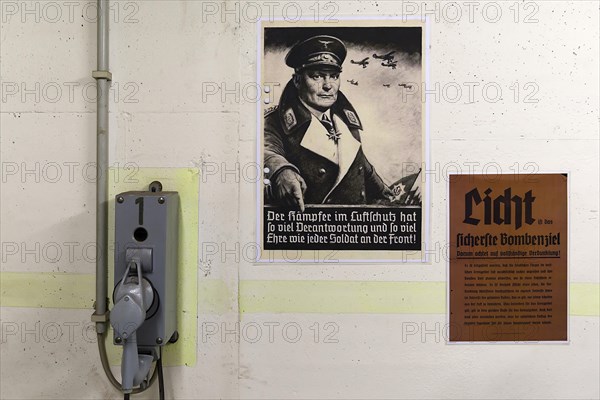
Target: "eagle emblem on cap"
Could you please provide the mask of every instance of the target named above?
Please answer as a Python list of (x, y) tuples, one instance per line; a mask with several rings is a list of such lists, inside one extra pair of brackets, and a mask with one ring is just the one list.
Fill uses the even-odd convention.
[(323, 45), (324, 49), (327, 49), (327, 47), (329, 44), (334, 42), (334, 41), (318, 40), (320, 44), (321, 43)]

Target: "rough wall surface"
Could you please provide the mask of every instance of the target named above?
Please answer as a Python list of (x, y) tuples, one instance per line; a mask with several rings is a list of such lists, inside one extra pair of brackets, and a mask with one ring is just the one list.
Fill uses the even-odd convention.
[[(198, 306), (196, 364), (166, 367), (167, 398), (599, 398), (598, 222), (599, 148), (599, 9), (596, 1), (460, 2), (449, 8), (445, 2), (348, 1), (330, 2), (176, 1), (118, 1), (111, 5), (110, 68), (113, 74), (110, 110), (110, 155), (114, 181), (134, 179), (136, 171), (148, 168), (188, 169), (198, 183)], [(318, 253), (316, 264), (278, 263), (255, 265), (253, 254), (256, 224), (257, 138), (257, 98), (251, 91), (257, 80), (258, 17), (294, 20), (298, 15), (331, 24), (344, 17), (387, 17), (428, 15), (429, 63), (432, 91), (429, 112), (431, 264), (345, 265)], [(121, 398), (103, 375), (89, 321), (93, 301), (95, 194), (95, 86), (90, 74), (96, 64), (96, 19), (94, 2), (1, 1), (0, 45), (2, 94), (0, 130), (1, 161), (2, 323), (0, 397), (8, 399), (75, 399)], [(568, 171), (570, 175), (570, 265), (571, 296), (570, 343), (555, 345), (446, 345), (445, 297), (446, 261), (435, 245), (447, 242), (447, 173), (457, 171), (504, 172)], [(22, 295), (5, 295), (17, 280), (23, 287)], [(391, 300), (406, 301), (407, 307), (386, 307)], [(136, 398), (156, 398), (155, 389)], [(455, 87), (463, 89), (457, 101)]]

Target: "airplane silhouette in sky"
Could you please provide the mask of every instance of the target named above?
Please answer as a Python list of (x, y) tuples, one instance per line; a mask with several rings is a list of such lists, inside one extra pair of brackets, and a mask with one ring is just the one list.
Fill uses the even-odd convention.
[(369, 63), (369, 57), (367, 57), (362, 60), (359, 61), (351, 60), (351, 63), (354, 64), (360, 65), (364, 68), (366, 68)]
[(394, 55), (395, 51), (391, 51), (391, 52), (381, 55), (373, 54), (373, 58), (380, 59), (387, 61), (391, 61), (394, 59)]
[(389, 61), (387, 60), (381, 63), (381, 65), (385, 67), (389, 67), (393, 69), (396, 69), (397, 63), (397, 61)]

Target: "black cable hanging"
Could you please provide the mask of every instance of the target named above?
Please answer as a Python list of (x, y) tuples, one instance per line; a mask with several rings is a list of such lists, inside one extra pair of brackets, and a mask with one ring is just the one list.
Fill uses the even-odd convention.
[(159, 400), (163, 400), (165, 399), (164, 386), (163, 371), (162, 366), (162, 347), (160, 347), (159, 350), (159, 359), (157, 360), (157, 364), (156, 366), (158, 370), (159, 395)]

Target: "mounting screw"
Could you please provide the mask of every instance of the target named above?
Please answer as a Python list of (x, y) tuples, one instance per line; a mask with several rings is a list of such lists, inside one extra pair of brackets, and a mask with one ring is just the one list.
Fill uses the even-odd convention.
[(164, 204), (165, 200), (165, 198), (163, 197), (159, 197), (158, 202), (160, 204)]
[(121, 196), (120, 195), (117, 199), (118, 204), (119, 203), (123, 203), (124, 202), (124, 198)]
[(156, 339), (156, 343), (159, 344), (159, 345), (163, 343), (163, 339), (159, 337)]
[(116, 337), (115, 339), (115, 343), (119, 344), (122, 343), (122, 338), (120, 337)]

